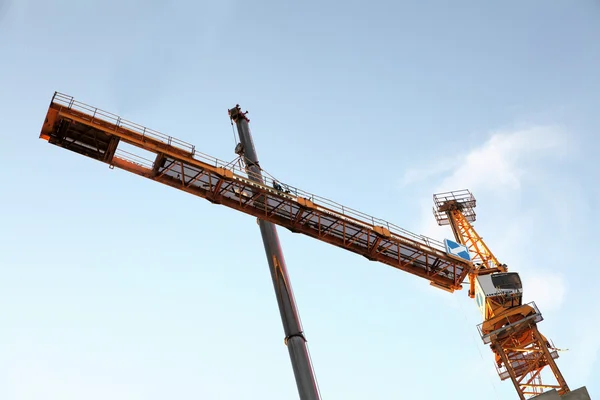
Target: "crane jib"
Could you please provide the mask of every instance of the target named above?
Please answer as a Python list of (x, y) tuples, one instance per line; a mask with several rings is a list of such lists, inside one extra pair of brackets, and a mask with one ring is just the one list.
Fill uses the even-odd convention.
[[(431, 239), (416, 235), (386, 222), (340, 206), (342, 211), (334, 209), (336, 203), (323, 204), (325, 199), (302, 192), (296, 196), (250, 180), (244, 172), (214, 158), (196, 151), (195, 146), (122, 119), (115, 115), (78, 102), (69, 96), (56, 94), (50, 105), (40, 136), (50, 143), (178, 189), (279, 225), (293, 232), (300, 233), (362, 255), (370, 260), (383, 263), (428, 280), (436, 287), (450, 291), (459, 290), (471, 267), (469, 263), (458, 260), (446, 254), (442, 245)], [(119, 151), (119, 145), (122, 141), (154, 154), (155, 159), (141, 162), (130, 153)]]

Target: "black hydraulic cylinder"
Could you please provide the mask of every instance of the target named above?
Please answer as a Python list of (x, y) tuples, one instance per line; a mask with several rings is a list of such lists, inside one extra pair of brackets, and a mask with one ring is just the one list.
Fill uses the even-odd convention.
[[(285, 334), (285, 342), (288, 348), (298, 390), (301, 400), (319, 400), (320, 396), (304, 335), (284, 259), (275, 225), (264, 220), (258, 219), (265, 250), (271, 274)], [(260, 184), (264, 184), (264, 182), (249, 127), (249, 121), (237, 104), (236, 107), (229, 110), (230, 117), (236, 125), (240, 143), (236, 151), (244, 157), (247, 172), (249, 179)]]

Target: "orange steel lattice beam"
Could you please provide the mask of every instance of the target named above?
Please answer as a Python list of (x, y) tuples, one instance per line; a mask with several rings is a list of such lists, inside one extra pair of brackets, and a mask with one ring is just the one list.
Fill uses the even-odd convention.
[[(517, 390), (520, 398), (524, 400), (528, 396), (536, 396), (548, 389), (556, 389), (561, 396), (570, 390), (555, 361), (558, 356), (557, 350), (551, 348), (547, 340), (539, 331), (535, 321), (530, 321), (519, 325), (506, 332), (495, 334), (489, 337), (490, 346), (498, 356), (496, 367), (499, 375), (502, 380), (510, 378)], [(550, 367), (555, 383), (549, 384), (547, 379), (542, 380), (541, 372), (546, 367)]]
[[(428, 280), (432, 285), (450, 292), (461, 289), (462, 283), (472, 268), (472, 264), (447, 256), (443, 244), (435, 240), (409, 232), (397, 226), (295, 188), (290, 187), (284, 191), (274, 189), (266, 184), (274, 181), (265, 177), (265, 186), (251, 181), (245, 171), (195, 150), (195, 146), (123, 119), (118, 116), (74, 100), (71, 96), (55, 92), (39, 137), (50, 143), (94, 159), (203, 198), (213, 203), (223, 205), (339, 247), (362, 255), (370, 260), (380, 262)], [(153, 153), (155, 160), (148, 160), (118, 149), (121, 141)]]
[(472, 194), (467, 190), (451, 192), (442, 193), (434, 195), (434, 214), (439, 225), (450, 225), (457, 241), (466, 246), (472, 256), (472, 260), (474, 267), (469, 276), (470, 286), (468, 294), (472, 299), (475, 295), (474, 290), (474, 281), (476, 275), (486, 274), (496, 272), (507, 272), (506, 265), (500, 263), (470, 223), (476, 220), (476, 214), (474, 209), (476, 205), (476, 201)]
[[(474, 208), (476, 204), (476, 200), (468, 190), (459, 191), (436, 194), (434, 197), (436, 221), (441, 225), (451, 225), (456, 238), (459, 243), (466, 245), (473, 256), (474, 263), (482, 264), (482, 267), (487, 268), (492, 264), (496, 267), (501, 267), (500, 263), (482, 239), (474, 229), (470, 223), (475, 221), (476, 215)], [(450, 211), (451, 215), (446, 214)]]
[[(496, 368), (501, 380), (511, 379), (521, 400), (525, 400), (527, 396), (539, 395), (545, 389), (555, 389), (562, 395), (570, 390), (555, 361), (558, 356), (556, 349), (538, 330), (537, 323), (544, 320), (535, 303), (512, 305), (508, 307), (491, 299), (486, 299), (484, 323), (480, 324), (478, 328), (483, 342), (489, 345), (496, 355)], [(471, 224), (476, 218), (474, 208), (476, 204), (474, 197), (468, 190), (434, 194), (434, 214), (439, 225), (450, 225), (457, 241), (466, 246), (473, 256), (474, 267), (469, 274), (470, 285), (469, 296), (475, 298), (475, 280), (478, 275), (507, 271), (506, 265), (500, 263)], [(541, 372), (545, 367), (549, 367), (556, 383), (548, 384), (547, 376), (542, 379)]]

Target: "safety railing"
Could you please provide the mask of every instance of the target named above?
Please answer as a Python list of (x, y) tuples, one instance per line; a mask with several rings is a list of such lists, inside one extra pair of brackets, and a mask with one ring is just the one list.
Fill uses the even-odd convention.
[(71, 96), (59, 92), (55, 92), (52, 102), (67, 109), (82, 112), (92, 117), (92, 121), (96, 119), (104, 121), (140, 134), (144, 137), (148, 137), (178, 148), (192, 154), (195, 154), (195, 146), (183, 141), (162, 133), (124, 119), (117, 115), (83, 103), (76, 100)]
[(476, 214), (474, 209), (476, 206), (476, 200), (469, 190), (465, 189), (462, 190), (440, 193), (433, 195), (434, 204), (433, 213), (436, 220), (439, 225), (447, 225), (450, 223), (449, 218), (445, 211), (439, 211), (440, 208), (446, 203), (450, 201), (454, 201), (462, 206), (461, 212), (469, 222), (474, 222), (476, 219)]
[[(381, 226), (389, 230), (391, 235), (402, 241), (408, 239), (445, 253), (445, 248), (441, 241), (413, 233), (399, 226), (348, 207), (323, 197), (318, 196), (287, 184), (281, 182), (269, 176), (261, 176), (264, 184), (259, 184), (250, 181), (247, 172), (238, 166), (230, 162), (226, 162), (204, 153), (196, 151), (195, 146), (183, 141), (121, 118), (120, 116), (111, 113), (75, 100), (72, 96), (57, 92), (53, 96), (52, 102), (68, 109), (73, 109), (89, 115), (93, 119), (99, 119), (141, 134), (191, 153), (193, 158), (206, 164), (231, 170), (238, 179), (248, 180), (248, 184), (261, 186), (267, 190), (272, 190), (276, 181), (283, 187), (284, 193), (305, 198), (328, 211), (352, 220), (369, 227)], [(121, 150), (117, 150), (117, 156), (148, 168), (152, 168), (154, 162), (135, 155)]]
[[(333, 216), (340, 215), (347, 218), (369, 227), (381, 226), (389, 230), (391, 235), (399, 239), (409, 239), (440, 251), (445, 252), (445, 248), (442, 242), (423, 235), (418, 235), (387, 221), (353, 209), (331, 200), (311, 193), (287, 184), (268, 176), (261, 175), (264, 184), (262, 185), (252, 182), (253, 185), (259, 185), (268, 190), (273, 190), (276, 182), (282, 187), (282, 193), (291, 195), (308, 199), (316, 205), (324, 208), (324, 211), (331, 211)], [(226, 168), (232, 170), (234, 174), (245, 179), (251, 178), (246, 172), (237, 166), (231, 166), (231, 163), (226, 163), (207, 155), (203, 155), (200, 159), (198, 151), (194, 158), (204, 161), (210, 158), (214, 166)]]
[(461, 204), (465, 207), (474, 208), (476, 205), (476, 201), (474, 197), (468, 189), (463, 189), (454, 191), (438, 193), (433, 196), (435, 205), (439, 207), (444, 203), (448, 201), (453, 200)]
[(483, 332), (483, 323), (476, 326), (478, 330), (481, 338), (485, 344), (491, 343), (493, 337), (497, 337), (507, 333), (515, 331), (519, 328), (528, 323), (534, 324), (543, 321), (543, 316), (536, 305), (533, 301), (525, 305), (532, 307), (534, 312), (527, 317), (526, 317), (512, 323), (507, 317), (505, 320), (506, 325), (494, 331), (487, 333)]
[[(509, 352), (507, 355), (511, 368), (517, 377), (520, 377), (529, 373), (531, 364), (539, 365), (539, 356), (533, 351), (528, 352)], [(496, 370), (501, 380), (505, 380), (510, 378), (510, 373), (508, 369), (508, 366), (503, 363), (499, 366), (495, 363)], [(556, 349), (549, 349), (550, 355), (552, 359), (556, 359), (560, 357)]]
[(121, 159), (125, 160), (143, 167), (148, 169), (152, 169), (154, 164), (154, 160), (149, 160), (140, 156), (127, 151), (121, 149), (117, 149), (114, 156)]

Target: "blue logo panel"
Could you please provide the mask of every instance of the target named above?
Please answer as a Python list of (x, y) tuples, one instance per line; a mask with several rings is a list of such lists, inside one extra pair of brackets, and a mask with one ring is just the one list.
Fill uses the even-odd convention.
[(446, 252), (448, 255), (462, 259), (466, 261), (472, 261), (467, 247), (466, 246), (451, 240), (445, 239), (444, 241)]

